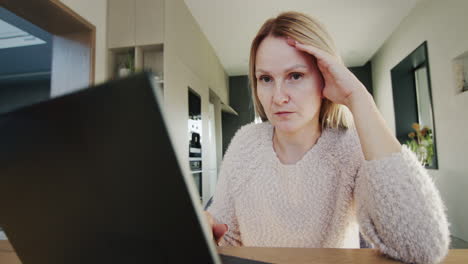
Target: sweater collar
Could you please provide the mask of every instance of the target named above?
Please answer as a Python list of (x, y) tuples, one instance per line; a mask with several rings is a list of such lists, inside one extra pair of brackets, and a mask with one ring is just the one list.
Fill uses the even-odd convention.
[(331, 133), (330, 129), (322, 129), (322, 132), (315, 145), (306, 152), (300, 160), (293, 164), (283, 164), (280, 160), (277, 154), (274, 149), (273, 144), (273, 135), (274, 127), (269, 121), (265, 122), (266, 129), (266, 133), (265, 142), (266, 152), (269, 153), (271, 160), (277, 165), (281, 167), (288, 168), (294, 168), (300, 166), (305, 162), (310, 161), (315, 156), (320, 153), (324, 153), (324, 147), (329, 138)]

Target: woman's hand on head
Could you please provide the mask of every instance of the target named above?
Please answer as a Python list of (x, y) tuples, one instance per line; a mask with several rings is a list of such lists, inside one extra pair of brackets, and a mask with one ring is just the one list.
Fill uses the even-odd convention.
[(209, 212), (205, 211), (204, 212), (205, 214), (208, 222), (211, 228), (212, 232), (213, 239), (214, 239), (217, 245), (220, 241), (222, 237), (226, 234), (228, 230), (228, 226), (226, 224), (218, 223), (217, 223), (213, 217)]
[(292, 46), (315, 57), (317, 61), (317, 65), (324, 79), (324, 87), (321, 94), (326, 98), (335, 103), (342, 104), (349, 107), (350, 101), (354, 94), (358, 94), (364, 90), (366, 90), (365, 86), (361, 83), (351, 71), (336, 58), (330, 54), (322, 50), (310, 45), (302, 44), (287, 36), (287, 43)]

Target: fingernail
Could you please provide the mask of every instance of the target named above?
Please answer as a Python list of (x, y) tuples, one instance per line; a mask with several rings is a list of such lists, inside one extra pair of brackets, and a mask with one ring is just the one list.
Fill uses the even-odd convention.
[(297, 43), (297, 41), (288, 36), (287, 39), (287, 43), (292, 46), (295, 46)]
[(224, 224), (226, 228), (226, 233), (229, 229), (229, 228), (227, 224)]

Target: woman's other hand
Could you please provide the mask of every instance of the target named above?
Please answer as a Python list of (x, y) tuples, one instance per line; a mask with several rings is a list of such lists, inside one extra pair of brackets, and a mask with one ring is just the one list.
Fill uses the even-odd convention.
[(228, 229), (228, 226), (225, 224), (220, 223), (216, 223), (215, 219), (213, 217), (209, 212), (205, 211), (204, 212), (207, 218), (209, 224), (212, 230), (212, 235), (217, 245), (223, 236), (227, 233)]

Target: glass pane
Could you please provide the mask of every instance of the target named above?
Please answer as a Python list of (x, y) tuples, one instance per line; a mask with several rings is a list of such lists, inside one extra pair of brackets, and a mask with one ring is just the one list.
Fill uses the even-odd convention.
[(423, 66), (415, 70), (416, 94), (417, 98), (418, 116), (419, 122), (421, 126), (426, 126), (433, 130), (432, 113), (431, 101), (429, 93), (428, 78), (427, 71), (427, 67)]

